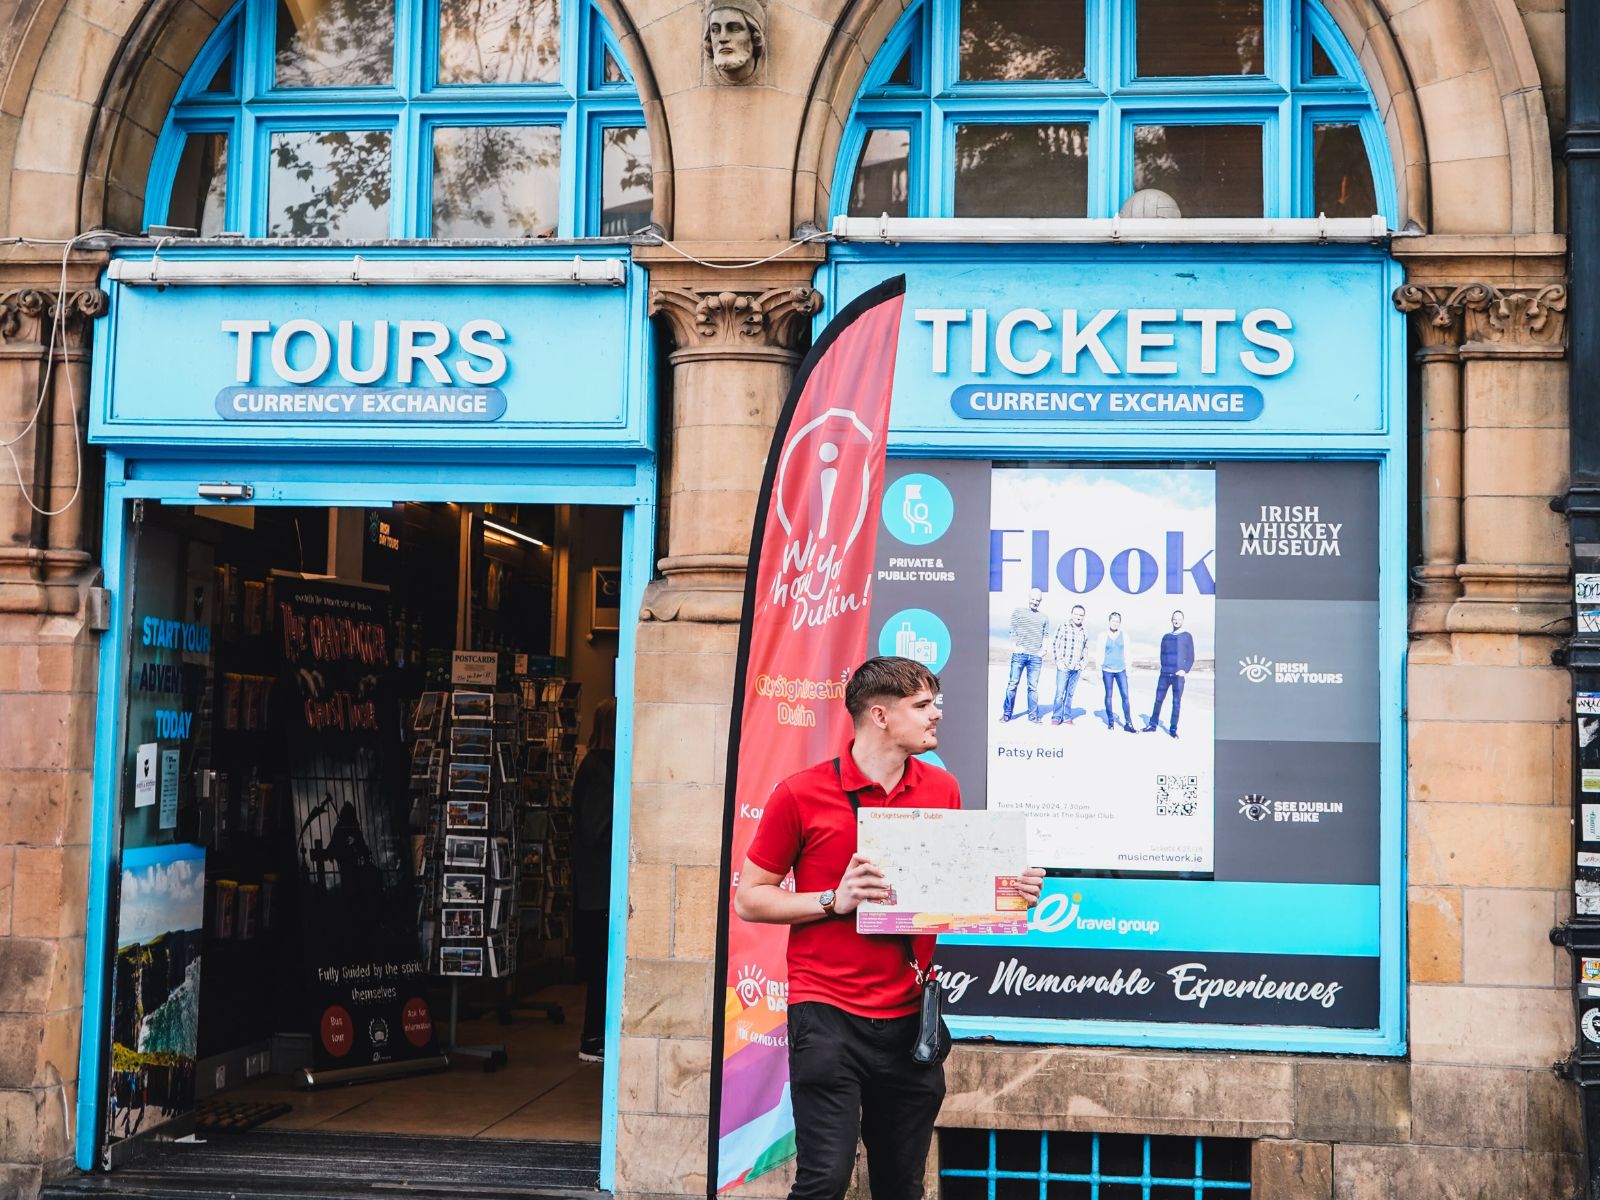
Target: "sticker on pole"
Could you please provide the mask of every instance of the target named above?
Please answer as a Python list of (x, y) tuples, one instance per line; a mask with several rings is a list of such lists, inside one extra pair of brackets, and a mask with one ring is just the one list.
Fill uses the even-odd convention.
[(1586, 1041), (1600, 1044), (1600, 1008), (1590, 1008), (1583, 1015), (1580, 1022), (1581, 1030)]

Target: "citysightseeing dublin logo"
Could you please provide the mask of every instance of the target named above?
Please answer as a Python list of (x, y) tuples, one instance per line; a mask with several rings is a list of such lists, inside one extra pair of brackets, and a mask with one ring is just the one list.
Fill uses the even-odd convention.
[(768, 598), (777, 609), (789, 609), (791, 628), (823, 627), (842, 614), (864, 609), (871, 580), (870, 561), (843, 579), (849, 553), (865, 527), (872, 490), (871, 470), (876, 439), (872, 431), (852, 410), (831, 407), (790, 434), (777, 468), (773, 493), (774, 513), (784, 533), (781, 568), (775, 573)]
[(896, 613), (886, 621), (880, 632), (878, 648), (879, 655), (909, 658), (923, 664), (937, 675), (949, 660), (951, 648), (951, 636), (945, 623), (936, 615), (924, 609), (907, 609)]
[(954, 503), (950, 491), (940, 479), (926, 473), (911, 473), (898, 478), (886, 488), (882, 508), (882, 515), (885, 529), (900, 542), (910, 545), (925, 545), (940, 539), (949, 529), (954, 517)]

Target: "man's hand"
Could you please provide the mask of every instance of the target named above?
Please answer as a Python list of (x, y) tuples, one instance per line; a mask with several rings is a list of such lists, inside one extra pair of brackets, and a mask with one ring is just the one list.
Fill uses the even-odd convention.
[(1042, 868), (1028, 867), (1017, 876), (1017, 886), (1019, 891), (1025, 899), (1029, 910), (1039, 903), (1045, 872)]
[(890, 891), (880, 870), (869, 860), (858, 853), (853, 855), (846, 871), (837, 886), (834, 912), (839, 915), (847, 915), (855, 911), (863, 900), (882, 901), (888, 899)]

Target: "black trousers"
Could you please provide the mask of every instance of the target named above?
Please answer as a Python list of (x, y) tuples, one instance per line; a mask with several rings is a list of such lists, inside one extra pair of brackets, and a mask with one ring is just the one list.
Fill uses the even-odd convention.
[(574, 942), (581, 979), (586, 988), (584, 1017), (580, 1045), (582, 1052), (593, 1053), (602, 1051), (605, 1043), (606, 993), (608, 965), (609, 920), (607, 910), (579, 910), (574, 911)]
[(861, 1018), (821, 1002), (801, 1002), (788, 1008), (788, 1026), (792, 1100), (796, 1127), (797, 1175), (789, 1200), (841, 1200), (850, 1182), (858, 1139), (866, 1146), (872, 1200), (921, 1200), (926, 1162), (935, 1120), (946, 1091), (943, 1064), (920, 1066), (909, 1057), (919, 1020), (915, 1015), (899, 1018)]

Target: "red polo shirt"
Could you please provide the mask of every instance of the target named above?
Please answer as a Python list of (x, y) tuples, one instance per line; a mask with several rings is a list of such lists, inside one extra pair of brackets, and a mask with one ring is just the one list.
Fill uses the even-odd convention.
[[(856, 792), (861, 807), (961, 808), (959, 788), (953, 775), (911, 757), (892, 794), (863, 775), (847, 749), (841, 754), (837, 773), (831, 759), (789, 777), (774, 789), (747, 854), (752, 863), (779, 876), (793, 870), (797, 892), (820, 892), (837, 886), (857, 848), (857, 823), (846, 789)], [(790, 926), (788, 944), (789, 1002), (820, 1001), (863, 1017), (902, 1017), (918, 1010), (918, 987), (906, 954), (905, 939), (898, 935), (858, 935), (853, 914)], [(935, 936), (913, 937), (919, 962), (925, 970), (932, 958)]]

